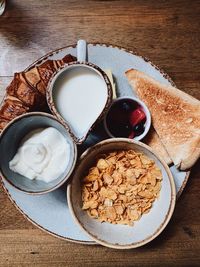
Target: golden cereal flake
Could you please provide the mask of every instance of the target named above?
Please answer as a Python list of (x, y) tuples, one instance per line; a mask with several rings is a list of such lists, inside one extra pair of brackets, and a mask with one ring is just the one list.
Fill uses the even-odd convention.
[(113, 181), (113, 177), (109, 174), (108, 173), (104, 173), (103, 176), (103, 182), (108, 185), (111, 185)]
[(107, 160), (103, 159), (99, 159), (97, 163), (97, 167), (99, 170), (100, 171), (104, 170), (109, 167), (109, 162), (108, 164)]

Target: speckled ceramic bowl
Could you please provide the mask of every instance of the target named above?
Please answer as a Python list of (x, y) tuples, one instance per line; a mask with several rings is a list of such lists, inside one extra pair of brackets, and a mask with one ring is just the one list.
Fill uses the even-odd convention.
[[(52, 115), (40, 112), (32, 112), (18, 117), (14, 120), (10, 122), (1, 134), (0, 139), (0, 149), (1, 153), (0, 162), (0, 171), (3, 178), (11, 185), (15, 188), (27, 193), (34, 194), (40, 194), (47, 193), (56, 189), (64, 183), (69, 177), (74, 168), (76, 162), (77, 154), (77, 150), (76, 146), (68, 133), (63, 125), (55, 118)], [(49, 127), (53, 127), (57, 129), (67, 140), (70, 146), (70, 150), (71, 154), (70, 160), (64, 172), (57, 179), (52, 181), (48, 183), (38, 180), (31, 180), (10, 170), (9, 166), (9, 162), (13, 157), (16, 153), (22, 139), (30, 132), (39, 128), (46, 128)]]
[[(103, 70), (97, 66), (89, 62), (83, 62), (78, 61), (74, 62), (71, 62), (59, 68), (52, 76), (47, 87), (47, 102), (50, 109), (53, 114), (63, 123), (70, 134), (72, 138), (76, 144), (81, 144), (85, 140), (89, 133), (97, 122), (105, 115), (112, 102), (112, 87), (109, 78)], [(68, 78), (72, 80), (72, 78), (69, 78), (69, 73), (73, 72), (73, 80), (76, 72), (79, 75), (80, 69), (84, 71), (84, 69), (96, 74), (104, 83), (102, 87), (101, 93), (104, 97), (104, 101), (100, 101), (100, 99), (96, 96), (85, 93), (81, 97), (80, 92), (85, 91), (81, 86), (79, 93), (73, 95), (70, 89), (70, 99), (65, 97), (66, 105), (73, 105), (79, 115), (78, 117), (80, 121), (84, 121), (85, 119), (83, 116), (85, 110), (87, 110), (87, 117), (89, 119), (84, 126), (84, 130), (79, 126), (77, 129), (77, 122), (72, 114), (65, 114), (68, 119), (64, 118), (59, 111), (59, 108), (56, 102), (56, 96), (60, 89), (68, 79)], [(98, 106), (98, 110), (94, 116), (94, 108)], [(77, 84), (78, 89), (79, 88), (80, 84)], [(93, 89), (94, 93), (96, 88)], [(85, 79), (90, 79), (86, 77)]]
[[(102, 245), (113, 248), (122, 249), (129, 249), (141, 246), (151, 241), (161, 233), (168, 223), (173, 213), (175, 205), (176, 193), (174, 181), (169, 168), (155, 152), (151, 148), (144, 144), (139, 142), (124, 138), (114, 138), (112, 139), (105, 140), (90, 148), (82, 154), (80, 161), (73, 176), (72, 182), (68, 185), (67, 192), (67, 199), (70, 210), (75, 221), (80, 228), (85, 231), (91, 239)], [(87, 212), (81, 209), (82, 205), (81, 192), (81, 180), (98, 158), (100, 154), (106, 153), (109, 151), (124, 150), (128, 150), (132, 149), (143, 153), (156, 162), (157, 166), (161, 169), (163, 178), (162, 185), (159, 198), (154, 203), (149, 213), (143, 215), (140, 220), (135, 222), (133, 226), (119, 225), (115, 225), (108, 223), (102, 223), (90, 217)]]

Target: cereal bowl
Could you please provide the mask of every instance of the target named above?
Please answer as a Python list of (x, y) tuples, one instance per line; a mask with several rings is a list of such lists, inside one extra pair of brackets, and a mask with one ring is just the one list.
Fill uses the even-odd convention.
[[(115, 138), (111, 139), (105, 140), (95, 145), (84, 152), (81, 157), (72, 178), (73, 178), (67, 189), (67, 197), (69, 208), (75, 221), (79, 226), (83, 230), (87, 233), (89, 237), (98, 243), (105, 246), (118, 249), (129, 249), (141, 246), (151, 241), (161, 233), (168, 223), (174, 211), (176, 197), (175, 184), (171, 173), (168, 167), (158, 155), (149, 147), (143, 143), (125, 138)], [(154, 202), (149, 212), (142, 215), (140, 219), (134, 222), (133, 226), (118, 224), (114, 224), (107, 222), (101, 222), (98, 220), (89, 216), (87, 211), (82, 209), (83, 205), (82, 194), (83, 179), (87, 176), (90, 168), (95, 166), (96, 162), (104, 155), (110, 152), (122, 151), (120, 150), (127, 151), (132, 150), (137, 153), (141, 153), (154, 162), (156, 166), (160, 169), (162, 176), (161, 187), (159, 197)]]

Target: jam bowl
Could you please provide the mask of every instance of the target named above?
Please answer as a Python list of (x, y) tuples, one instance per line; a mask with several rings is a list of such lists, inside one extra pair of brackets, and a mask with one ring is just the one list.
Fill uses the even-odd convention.
[(126, 96), (127, 97), (120, 97), (114, 100), (111, 105), (104, 119), (104, 126), (107, 133), (109, 137), (121, 137), (133, 139), (138, 141), (144, 138), (148, 132), (150, 128), (151, 124), (151, 116), (150, 112), (145, 103), (138, 99), (138, 98)]

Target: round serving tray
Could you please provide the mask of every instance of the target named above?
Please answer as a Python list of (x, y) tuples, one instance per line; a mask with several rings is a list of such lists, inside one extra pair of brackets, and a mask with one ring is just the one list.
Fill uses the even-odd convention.
[[(30, 221), (35, 225), (46, 232), (55, 236), (69, 241), (86, 244), (96, 244), (95, 242), (91, 241), (85, 233), (81, 231), (74, 221), (67, 206), (66, 193), (66, 185), (48, 194), (36, 196), (28, 195), (14, 188), (3, 179), (2, 180), (3, 186), (10, 199), (17, 209)], [(92, 44), (88, 44), (88, 61), (93, 63), (104, 69), (111, 69), (113, 74), (117, 89), (117, 96), (134, 96), (131, 88), (124, 74), (125, 71), (131, 68), (135, 68), (146, 73), (164, 84), (170, 84), (175, 85), (169, 76), (156, 66), (149, 60), (132, 51), (129, 51), (121, 47), (111, 45), (94, 43)], [(49, 59), (60, 59), (67, 54), (71, 54), (76, 56), (76, 44), (58, 49), (47, 54), (30, 65), (27, 69), (40, 64)], [(177, 170), (175, 166), (171, 166), (170, 169), (173, 175), (176, 184), (177, 198), (180, 196), (187, 182), (190, 172), (182, 172)], [(79, 148), (80, 154), (88, 147), (96, 143), (105, 138), (105, 137), (100, 126), (93, 130), (86, 140)]]

